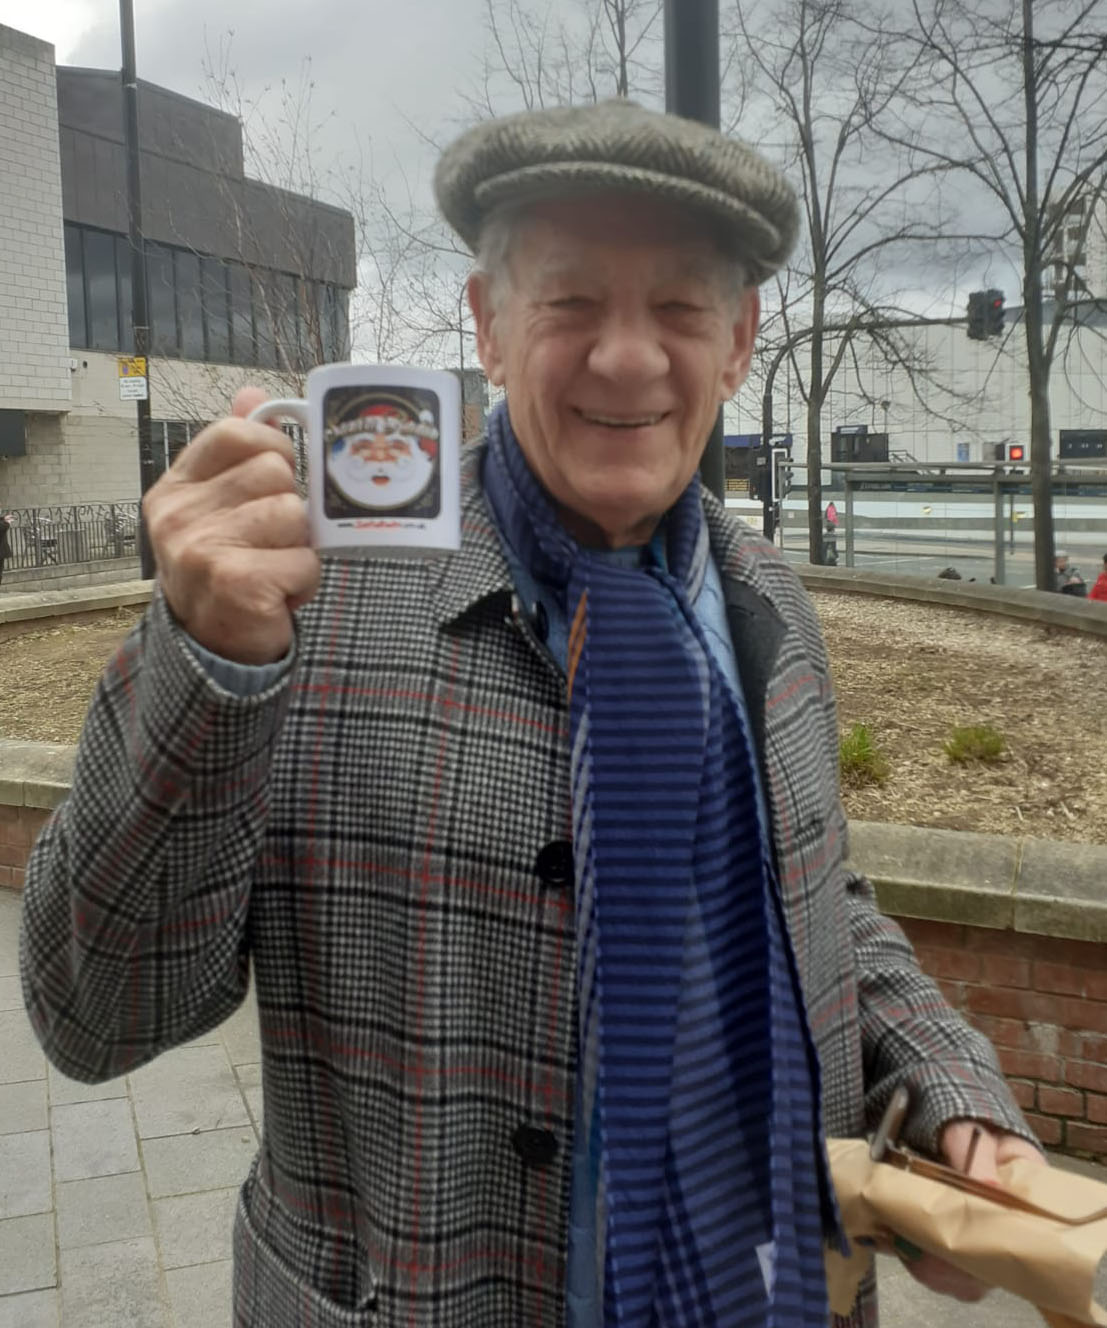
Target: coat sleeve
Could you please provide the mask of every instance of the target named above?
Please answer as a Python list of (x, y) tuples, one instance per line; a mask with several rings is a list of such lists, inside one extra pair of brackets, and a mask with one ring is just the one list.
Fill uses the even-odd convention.
[(1004, 1081), (992, 1044), (948, 1004), (936, 984), (922, 972), (902, 928), (879, 912), (872, 886), (864, 876), (846, 872), (845, 885), (855, 956), (865, 1089), (866, 1124), (870, 1130), (876, 1126), (894, 1088), (901, 1083), (907, 1087), (912, 1105), (902, 1133), (907, 1143), (936, 1156), (943, 1126), (958, 1118), (974, 1118), (1038, 1143)]
[(220, 688), (204, 670), (157, 592), (149, 612), (119, 650), (98, 686), (80, 741), (71, 794), (46, 824), (30, 856), (24, 893), (20, 959), (26, 1005), (34, 1030), (50, 1060), (67, 1075), (90, 1083), (117, 1076), (216, 1025), (242, 1001), (248, 984), (247, 918), (255, 863), (268, 817), (271, 755), (287, 705), (289, 674), (257, 696), (238, 697)]
[[(865, 1092), (865, 1117), (868, 1130), (875, 1129), (895, 1087), (902, 1083), (910, 1093), (911, 1107), (903, 1128), (903, 1139), (921, 1151), (936, 1155), (942, 1129), (953, 1120), (971, 1117), (1038, 1143), (1009, 1090), (991, 1043), (949, 1005), (936, 983), (921, 971), (912, 947), (898, 923), (880, 912), (872, 884), (863, 876), (842, 868), (839, 873), (854, 954)], [(825, 737), (836, 781), (839, 735), (837, 715), (825, 646), (812, 606), (807, 626), (808, 644), (823, 679)], [(836, 787), (833, 800), (843, 863), (848, 855), (848, 827)]]

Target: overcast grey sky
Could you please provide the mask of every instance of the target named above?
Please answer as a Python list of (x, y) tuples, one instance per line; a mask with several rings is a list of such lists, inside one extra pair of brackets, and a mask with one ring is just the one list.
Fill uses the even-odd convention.
[[(360, 144), (372, 144), (374, 164), (385, 173), (396, 155), (414, 177), (425, 181), (433, 158), (405, 122), (410, 121), (432, 135), (446, 134), (460, 112), (458, 91), (480, 63), (482, 0), (316, 0), (296, 5), (283, 0), (135, 0), (137, 62), (140, 77), (205, 101), (205, 51), (217, 52), (230, 42), (230, 61), (247, 100), (284, 78), (298, 83), (305, 57), (311, 57), (316, 117), (335, 112), (328, 152), (352, 161)], [(107, 0), (0, 0), (0, 22), (54, 43), (57, 63), (105, 68), (120, 67), (119, 4)]]
[[(205, 80), (205, 64), (226, 53), (245, 103), (263, 96), (263, 120), (271, 124), (277, 119), (277, 100), (263, 92), (285, 80), (297, 86), (310, 59), (314, 119), (327, 122), (312, 163), (318, 180), (335, 167), (365, 165), (404, 209), (397, 181), (397, 161), (419, 204), (430, 204), (429, 181), (436, 153), (420, 138), (449, 139), (467, 115), (462, 92), (478, 78), (487, 38), (483, 22), (484, 0), (315, 0), (294, 6), (285, 0), (134, 0), (139, 76), (205, 102), (213, 99)], [(120, 63), (118, 0), (0, 0), (0, 21), (55, 43), (57, 63), (117, 69)], [(1009, 261), (997, 254), (977, 259), (963, 271), (946, 270), (936, 282), (932, 254), (894, 254), (907, 305), (929, 313), (960, 300), (964, 286), (998, 284), (1014, 294), (1019, 284)], [(774, 124), (749, 103), (737, 130), (761, 139), (772, 156), (780, 151)], [(565, 0), (550, 0), (555, 19), (576, 8)], [(866, 179), (872, 176), (872, 162), (857, 167)], [(1049, 0), (1046, 11), (1072, 3)], [(776, 0), (764, 0), (771, 14)], [(326, 187), (312, 189), (326, 198)]]

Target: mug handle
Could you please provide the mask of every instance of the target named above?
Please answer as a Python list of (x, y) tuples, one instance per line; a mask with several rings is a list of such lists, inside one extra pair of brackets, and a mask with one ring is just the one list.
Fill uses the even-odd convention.
[(264, 422), (289, 416), (296, 420), (306, 432), (310, 428), (309, 419), (309, 403), (303, 399), (274, 399), (263, 403), (248, 413), (247, 420)]

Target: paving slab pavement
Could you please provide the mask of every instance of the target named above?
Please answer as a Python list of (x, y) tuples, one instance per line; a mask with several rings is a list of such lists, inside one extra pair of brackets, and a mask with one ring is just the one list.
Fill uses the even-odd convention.
[(218, 1328), (231, 1322), (231, 1227), (237, 1192), (257, 1148), (261, 1098), (256, 1010), (251, 1000), (219, 1028), (133, 1073), (97, 1086), (77, 1083), (49, 1066), (34, 1038), (23, 1007), (18, 974), (19, 896), (0, 889), (0, 1328)]
[[(262, 1113), (256, 1008), (249, 1001), (219, 1028), (134, 1073), (96, 1086), (71, 1081), (48, 1065), (30, 1030), (18, 983), (19, 895), (0, 889), (0, 1328), (220, 1328), (231, 1323), (231, 1226), (236, 1196), (257, 1145)], [(936, 1296), (917, 1285), (896, 1259), (879, 1260), (883, 1328), (1041, 1328), (1042, 1320), (1031, 1306), (999, 1291), (970, 1307)], [(1107, 1171), (1058, 1158), (1053, 1160), (1107, 1180)]]

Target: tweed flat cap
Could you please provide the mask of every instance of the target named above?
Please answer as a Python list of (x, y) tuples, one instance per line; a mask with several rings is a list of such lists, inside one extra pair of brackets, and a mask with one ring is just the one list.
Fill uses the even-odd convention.
[(444, 217), (474, 252), (485, 220), (497, 207), (570, 194), (615, 190), (640, 192), (686, 205), (716, 222), (727, 248), (746, 262), (756, 283), (766, 279), (785, 263), (799, 227), (796, 197), (781, 173), (751, 147), (701, 123), (649, 110), (624, 99), (591, 105), (524, 112), (482, 123), (459, 137), (441, 156), (435, 174), (435, 194)]

